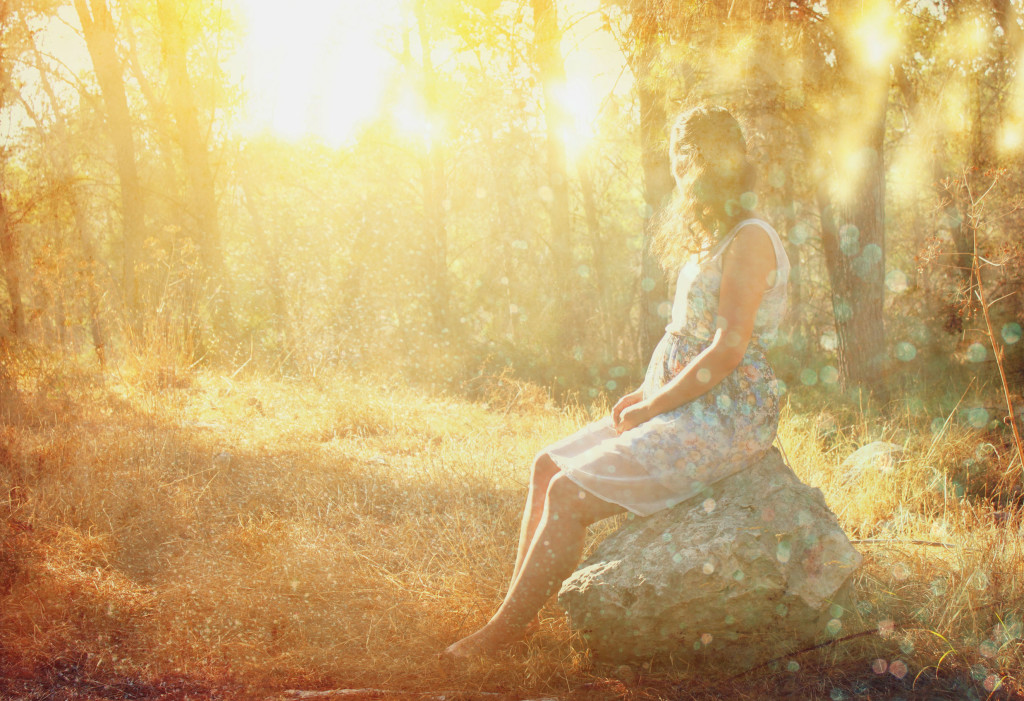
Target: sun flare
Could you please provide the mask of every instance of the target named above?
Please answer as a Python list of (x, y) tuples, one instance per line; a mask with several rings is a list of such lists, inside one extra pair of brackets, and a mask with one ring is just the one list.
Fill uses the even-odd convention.
[(421, 96), (407, 86), (400, 94), (398, 99), (391, 110), (391, 121), (400, 133), (413, 140), (429, 145), (443, 132), (443, 121), (440, 115), (431, 115)]
[(313, 135), (335, 145), (351, 140), (357, 128), (377, 112), (394, 60), (384, 47), (385, 32), (401, 19), (398, 0), (382, 0), (371, 5), (355, 1), (295, 0), (284, 13), (280, 4), (269, 0), (239, 0), (247, 31), (242, 79), (249, 96), (244, 130), (248, 132), (268, 131), (292, 139)]
[(554, 93), (567, 117), (567, 124), (563, 136), (568, 156), (574, 160), (580, 157), (588, 144), (596, 134), (595, 124), (600, 108), (600, 99), (596, 97), (586, 81), (578, 79), (559, 86)]
[[(239, 74), (247, 94), (242, 130), (246, 133), (270, 132), (291, 140), (312, 136), (337, 146), (351, 141), (359, 127), (380, 115), (386, 91), (398, 66), (398, 57), (386, 47), (388, 32), (401, 26), (404, 12), (400, 0), (385, 0), (370, 5), (352, 0), (295, 0), (284, 13), (278, 3), (265, 0), (238, 0), (246, 36), (239, 60)], [(593, 138), (603, 99), (611, 92), (626, 93), (631, 87), (631, 79), (624, 77), (622, 52), (600, 29), (599, 19), (586, 3), (570, 3), (563, 48), (567, 79), (559, 97), (570, 120), (564, 137), (570, 157), (578, 157)], [(401, 132), (427, 142), (440, 127), (435, 119), (428, 119), (421, 100), (401, 95), (388, 115)]]
[(863, 48), (863, 57), (870, 66), (876, 69), (887, 65), (891, 58), (899, 49), (902, 43), (897, 21), (893, 10), (886, 3), (878, 3), (864, 10), (860, 24), (854, 30)]

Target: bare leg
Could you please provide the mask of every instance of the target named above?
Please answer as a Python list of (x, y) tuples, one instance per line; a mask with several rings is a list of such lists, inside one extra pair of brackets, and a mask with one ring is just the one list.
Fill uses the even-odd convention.
[(548, 454), (540, 453), (535, 459), (531, 472), (531, 480), (521, 525), (516, 561), (510, 584), (515, 582), (524, 560), (543, 512), (547, 490), (551, 480), (559, 473), (559, 468)]
[(453, 660), (466, 659), (496, 651), (520, 638), (531, 620), (578, 563), (584, 544), (587, 526), (594, 522), (622, 512), (622, 507), (602, 500), (582, 490), (564, 475), (557, 475), (552, 479), (547, 492), (543, 514), (518, 574), (498, 611), (483, 628), (445, 649), (444, 656)]

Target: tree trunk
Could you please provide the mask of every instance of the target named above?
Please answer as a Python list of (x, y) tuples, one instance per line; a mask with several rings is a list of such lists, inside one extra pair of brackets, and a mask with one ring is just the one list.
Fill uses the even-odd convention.
[(74, 0), (74, 5), (81, 23), (87, 47), (100, 87), (106, 109), (106, 125), (115, 150), (120, 186), (123, 226), (123, 240), (122, 281), (125, 299), (132, 325), (138, 330), (142, 302), (137, 268), (141, 256), (145, 233), (143, 193), (138, 173), (135, 148), (121, 62), (117, 54), (114, 22), (105, 0), (90, 0), (91, 6), (84, 0)]
[[(181, 13), (187, 10), (190, 4), (167, 0), (157, 0), (157, 10), (161, 27), (162, 50), (168, 74), (169, 93), (190, 191), (191, 214), (195, 222), (195, 241), (205, 270), (201, 277), (205, 284), (212, 277), (219, 282), (230, 277), (223, 275), (224, 264), (213, 173), (210, 164), (208, 148), (201, 129), (187, 65), (187, 42)], [(222, 331), (228, 331), (231, 321), (228, 299), (225, 291), (208, 291), (212, 293), (211, 303), (215, 326)]]
[(250, 166), (245, 164), (241, 182), (244, 201), (251, 218), (254, 229), (254, 238), (267, 267), (266, 285), (272, 297), (274, 313), (273, 324), (282, 345), (282, 356), (285, 348), (290, 348), (292, 344), (288, 332), (288, 312), (284, 290), (284, 277), (280, 263), (280, 255), (276, 240), (272, 241), (268, 230), (254, 196), (254, 189), (251, 183)]
[(4, 164), (0, 163), (0, 256), (2, 256), (4, 268), (4, 278), (11, 306), (11, 317), (8, 325), (10, 333), (15, 337), (21, 337), (24, 330), (24, 316), (20, 286), (20, 267), (17, 254), (17, 243), (14, 228), (8, 216), (5, 201), (5, 189), (2, 168)]
[(822, 223), (822, 239), (831, 286), (831, 296), (838, 341), (838, 359), (841, 382), (845, 390), (865, 389), (884, 401), (887, 397), (885, 382), (886, 357), (883, 314), (885, 245), (884, 224), (885, 173), (884, 162), (885, 103), (877, 113), (867, 146), (862, 150), (862, 166), (857, 172), (842, 174), (856, 182), (853, 190), (843, 203), (834, 202), (829, 192), (822, 187), (818, 194)]
[(569, 303), (569, 277), (573, 268), (568, 178), (565, 140), (568, 118), (557, 91), (565, 86), (565, 68), (560, 46), (561, 32), (558, 25), (557, 10), (553, 0), (531, 0), (534, 32), (534, 54), (543, 94), (546, 131), (547, 183), (550, 190), (548, 206), (552, 226), (550, 243), (553, 287), (557, 312), (552, 320), (557, 326), (558, 345), (563, 348), (574, 341), (576, 326), (573, 322), (573, 305)]
[[(426, 143), (426, 152), (420, 159), (420, 169), (423, 183), (425, 248), (426, 256), (426, 282), (425, 289), (430, 290), (429, 306), (435, 331), (440, 333), (449, 327), (450, 319), (450, 295), (447, 259), (447, 228), (444, 205), (447, 194), (447, 185), (441, 135), (431, 134)], [(431, 54), (432, 41), (429, 22), (423, 0), (417, 0), (415, 7), (421, 51), (422, 72), (424, 96), (428, 112), (428, 119), (434, 119), (440, 107), (437, 86), (437, 77), (433, 66)]]
[[(970, 299), (977, 282), (974, 267), (974, 245), (976, 234), (973, 220), (970, 214), (974, 204), (964, 197), (969, 178), (972, 174), (984, 171), (989, 165), (989, 151), (982, 117), (983, 111), (981, 89), (978, 80), (970, 81), (969, 89), (971, 116), (970, 142), (967, 157), (967, 162), (964, 172), (952, 175), (953, 188), (940, 185), (940, 189), (951, 197), (954, 207), (949, 209), (951, 234), (956, 252), (953, 262), (958, 275), (963, 296)], [(943, 174), (941, 164), (935, 161), (936, 183), (951, 182)]]
[(853, 158), (843, 160), (846, 166), (838, 172), (833, 154), (822, 154), (829, 159), (824, 171), (831, 174), (830, 183), (820, 183), (817, 196), (821, 217), (821, 236), (831, 287), (831, 295), (838, 346), (838, 360), (841, 386), (852, 398), (866, 392), (883, 402), (888, 400), (886, 381), (887, 362), (883, 311), (885, 282), (885, 137), (889, 96), (893, 73), (899, 74), (899, 61), (876, 65), (867, 61), (859, 44), (848, 42), (849, 36), (842, 28), (862, 17), (862, 4), (839, 3), (825, 21), (830, 30), (837, 69), (836, 84), (819, 122), (824, 129), (848, 122), (849, 97), (856, 96), (864, 129), (853, 143), (835, 144)]
[[(20, 337), (24, 329), (24, 316), (20, 286), (20, 267), (17, 254), (17, 244), (16, 233), (8, 215), (6, 205), (6, 192), (4, 174), (4, 158), (6, 149), (0, 149), (0, 257), (2, 261), (4, 278), (11, 307), (11, 316), (8, 323), (9, 332), (16, 337)], [(11, 75), (10, 71), (11, 59), (6, 56), (7, 47), (0, 43), (0, 110), (6, 106), (8, 92), (11, 88)], [(10, 19), (11, 8), (9, 4), (0, 0), (0, 27), (4, 27)]]
[[(97, 288), (96, 275), (99, 267), (95, 255), (95, 249), (89, 227), (89, 221), (78, 196), (72, 161), (67, 151), (55, 147), (47, 150), (48, 154), (57, 177), (62, 184), (66, 200), (71, 210), (82, 249), (83, 262), (88, 272), (87, 278), (84, 282), (89, 311), (90, 330), (93, 341), (93, 347), (102, 369), (106, 364), (106, 339), (100, 318), (99, 299)], [(40, 77), (40, 85), (50, 102), (54, 117), (53, 127), (57, 136), (57, 140), (62, 144), (70, 144), (69, 130), (41, 56), (35, 46), (35, 64)], [(41, 120), (25, 106), (41, 131), (43, 127)]]
[[(790, 243), (788, 234), (784, 246), (790, 262), (789, 289), (788, 289), (790, 316), (790, 323), (797, 338), (801, 344), (805, 342), (808, 336), (807, 327), (807, 317), (804, 298), (804, 286), (801, 247)], [(788, 171), (784, 193), (784, 201), (792, 203), (795, 199), (793, 184), (793, 173)], [(786, 232), (792, 232), (797, 224), (794, 207), (786, 207), (785, 222)]]
[[(138, 86), (151, 121), (156, 125), (155, 129), (161, 134), (170, 132), (168, 106), (163, 98), (159, 96), (153, 82), (144, 70), (139, 56), (137, 34), (134, 26), (132, 14), (128, 11), (122, 13), (121, 18), (124, 45), (124, 60), (125, 72)], [(154, 147), (158, 147), (164, 170), (164, 176), (167, 182), (177, 182), (178, 169), (171, 150), (164, 139), (154, 142)]]
[(592, 174), (588, 160), (584, 156), (578, 164), (578, 170), (586, 224), (592, 253), (592, 263), (594, 271), (594, 280), (597, 290), (597, 314), (603, 344), (608, 353), (617, 353), (609, 322), (610, 300), (611, 291), (607, 278), (607, 258), (605, 242), (601, 230)]
[(510, 212), (509, 201), (515, 198), (514, 193), (508, 191), (507, 186), (501, 175), (506, 166), (502, 160), (495, 144), (495, 126), (488, 121), (480, 129), (489, 165), (487, 169), (489, 198), (492, 203), (488, 218), (490, 238), (490, 249), (493, 254), (493, 277), (505, 280), (501, 286), (502, 294), (489, 301), (493, 306), (495, 318), (494, 328), (499, 331), (514, 345), (518, 343), (518, 328), (517, 315), (512, 314), (511, 309), (515, 296), (514, 292), (516, 280), (510, 243), (513, 217)]
[(666, 140), (667, 113), (665, 107), (665, 96), (653, 74), (658, 56), (657, 41), (659, 28), (655, 13), (649, 10), (644, 3), (635, 1), (631, 29), (636, 47), (632, 69), (635, 77), (640, 114), (640, 134), (641, 160), (644, 178), (645, 211), (641, 265), (641, 315), (639, 349), (641, 359), (649, 358), (662, 335), (667, 321), (663, 306), (668, 300), (668, 285), (659, 261), (652, 251), (652, 243), (658, 220), (656, 215), (668, 202), (675, 185), (672, 175)]
[(106, 336), (100, 317), (100, 304), (96, 277), (100, 267), (95, 255), (95, 249), (89, 229), (89, 223), (77, 194), (69, 186), (68, 200), (76, 226), (82, 248), (84, 262), (88, 271), (88, 277), (85, 281), (89, 311), (90, 330), (93, 341), (93, 347), (101, 368), (106, 368)]
[[(1004, 128), (1007, 120), (1007, 110), (1015, 99), (1020, 100), (1022, 88), (1018, 78), (1020, 69), (1024, 63), (1024, 33), (1018, 21), (1019, 17), (1012, 0), (993, 0), (993, 14), (1003, 33), (1003, 41), (997, 41), (997, 57), (993, 72), (998, 82), (996, 89), (1005, 89), (1005, 97), (994, 99), (992, 122), (997, 130)], [(998, 155), (999, 149), (993, 147), (991, 138), (987, 144), (990, 152)], [(997, 155), (993, 160), (1004, 160)], [(1004, 161), (1003, 165), (1010, 165)]]
[(11, 352), (8, 346), (6, 338), (0, 332), (0, 422), (11, 423), (18, 421), (24, 412), (24, 408), (15, 378), (13, 377), (9, 367), (8, 358)]

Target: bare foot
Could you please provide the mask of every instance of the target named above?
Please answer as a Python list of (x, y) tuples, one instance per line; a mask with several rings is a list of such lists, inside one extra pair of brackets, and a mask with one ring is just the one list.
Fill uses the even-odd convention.
[(442, 662), (452, 663), (465, 662), (496, 653), (523, 637), (529, 628), (517, 631), (511, 631), (504, 627), (488, 623), (484, 627), (472, 634), (463, 638), (446, 648), (439, 656)]

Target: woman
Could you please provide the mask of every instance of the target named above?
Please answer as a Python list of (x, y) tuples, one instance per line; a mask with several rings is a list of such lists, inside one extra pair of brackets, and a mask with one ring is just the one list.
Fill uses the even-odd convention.
[(442, 656), (449, 660), (467, 659), (501, 649), (522, 636), (541, 608), (579, 562), (588, 525), (627, 510), (643, 517), (696, 495), (709, 484), (745, 468), (763, 455), (775, 438), (778, 420), (778, 396), (775, 378), (765, 358), (763, 341), (776, 330), (785, 307), (789, 263), (777, 232), (754, 213), (753, 172), (740, 126), (724, 108), (699, 106), (678, 119), (671, 137), (671, 162), (677, 185), (675, 200), (655, 242), (664, 260), (678, 260), (680, 248), (691, 254), (678, 279), (671, 321), (651, 360), (642, 386), (618, 400), (609, 416), (546, 448), (535, 460), (520, 533), (517, 559), (510, 588), (499, 610), (483, 628), (448, 647)]

